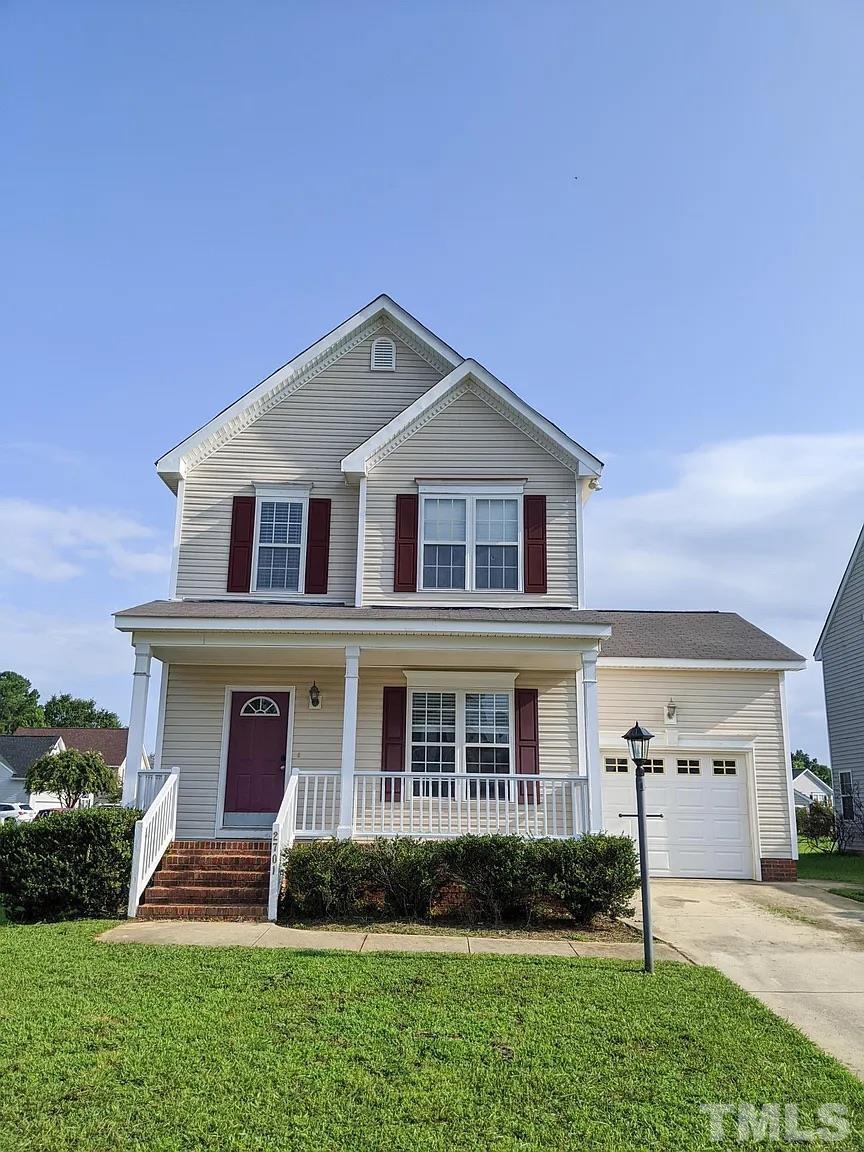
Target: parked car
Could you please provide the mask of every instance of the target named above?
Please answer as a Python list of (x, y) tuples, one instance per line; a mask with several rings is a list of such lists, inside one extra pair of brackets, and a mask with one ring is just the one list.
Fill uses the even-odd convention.
[(2, 802), (0, 805), (0, 822), (10, 820), (14, 820), (22, 822), (29, 822), (35, 819), (37, 814), (30, 804), (26, 803), (8, 802)]

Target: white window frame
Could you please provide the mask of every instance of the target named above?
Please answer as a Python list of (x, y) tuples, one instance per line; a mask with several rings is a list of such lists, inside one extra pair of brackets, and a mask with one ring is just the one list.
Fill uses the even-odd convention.
[(405, 673), (408, 683), (408, 698), (406, 712), (406, 729), (404, 770), (408, 779), (422, 779), (427, 776), (433, 781), (438, 773), (411, 773), (413, 697), (415, 693), (438, 692), (450, 692), (456, 695), (455, 775), (469, 779), (473, 776), (483, 776), (483, 773), (466, 772), (466, 694), (489, 693), (504, 694), (508, 696), (509, 725), (508, 742), (510, 769), (507, 777), (501, 774), (502, 780), (516, 774), (515, 703), (515, 683), (516, 673), (467, 673), (461, 672), (427, 673)]
[[(524, 515), (523, 511), (524, 483), (511, 483), (504, 484), (486, 483), (453, 485), (449, 484), (419, 483), (418, 488), (420, 505), (419, 512), (419, 535), (417, 565), (418, 569), (418, 591), (434, 593), (451, 593), (468, 592), (497, 597), (518, 595), (524, 591)], [(476, 588), (475, 583), (476, 551), (476, 499), (515, 499), (517, 503), (517, 587), (510, 589)], [(427, 498), (462, 499), (466, 502), (465, 583), (463, 588), (440, 588), (426, 585), (424, 579), (425, 533), (425, 502)]]
[[(842, 819), (854, 819), (854, 778), (851, 770), (840, 770), (838, 773), (838, 783), (837, 792), (840, 803), (840, 815)], [(852, 810), (852, 815), (846, 818), (844, 801), (848, 799)], [(848, 791), (843, 788), (848, 783)]]
[[(251, 581), (251, 593), (269, 599), (292, 598), (304, 595), (310, 486), (280, 486), (255, 484), (256, 502)], [(272, 501), (286, 503), (298, 503), (302, 505), (302, 514), (298, 584), (298, 589), (258, 588), (258, 567), (260, 539), (260, 524), (262, 503)]]

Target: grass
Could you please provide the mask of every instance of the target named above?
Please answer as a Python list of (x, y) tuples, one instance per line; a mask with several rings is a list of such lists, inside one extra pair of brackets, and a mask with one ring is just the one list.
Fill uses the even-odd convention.
[(799, 841), (798, 875), (800, 879), (807, 879), (850, 882), (864, 887), (864, 856), (845, 853), (817, 853), (809, 850), (803, 841)]
[(824, 1102), (847, 1106), (855, 1135), (831, 1148), (862, 1147), (864, 1085), (716, 971), (680, 964), (661, 965), (652, 979), (627, 962), (541, 958), (327, 953), (100, 944), (92, 936), (106, 924), (80, 923), (46, 926), (6, 926), (0, 932), (0, 1148), (5, 1152), (193, 1152), (291, 1152), (308, 1149), (329, 1152), (521, 1152), (589, 1148), (600, 1152), (697, 1150), (713, 1147), (701, 1102), (795, 1102), (803, 1123)]
[(848, 899), (859, 902), (864, 903), (864, 890), (860, 889), (846, 888), (830, 888), (828, 891), (832, 894)]

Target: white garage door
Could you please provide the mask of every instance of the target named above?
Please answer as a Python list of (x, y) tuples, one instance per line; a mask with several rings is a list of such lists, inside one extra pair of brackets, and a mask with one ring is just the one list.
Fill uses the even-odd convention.
[[(648, 820), (650, 872), (657, 876), (721, 878), (750, 878), (754, 877), (745, 759), (724, 754), (681, 754), (657, 756), (647, 766), (645, 780), (646, 808), (649, 815), (661, 817)], [(638, 836), (635, 815), (635, 768), (630, 760), (616, 753), (603, 755), (604, 824), (607, 831)]]

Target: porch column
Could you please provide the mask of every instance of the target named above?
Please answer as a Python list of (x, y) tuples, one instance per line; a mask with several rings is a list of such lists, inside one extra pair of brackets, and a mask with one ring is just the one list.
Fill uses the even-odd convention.
[(151, 657), (150, 645), (145, 642), (135, 643), (135, 658), (124, 776), (122, 794), (123, 806), (134, 807), (136, 799), (138, 775), (140, 769), (144, 748), (146, 719), (150, 677)]
[(584, 742), (588, 783), (588, 811), (589, 829), (593, 832), (602, 831), (603, 825), (602, 769), (600, 754), (599, 729), (597, 697), (597, 650), (582, 653), (582, 669)]
[(341, 839), (352, 838), (354, 822), (354, 775), (355, 767), (360, 647), (353, 645), (345, 648), (345, 678), (341, 759), (341, 782), (339, 823), (337, 829), (337, 837)]

